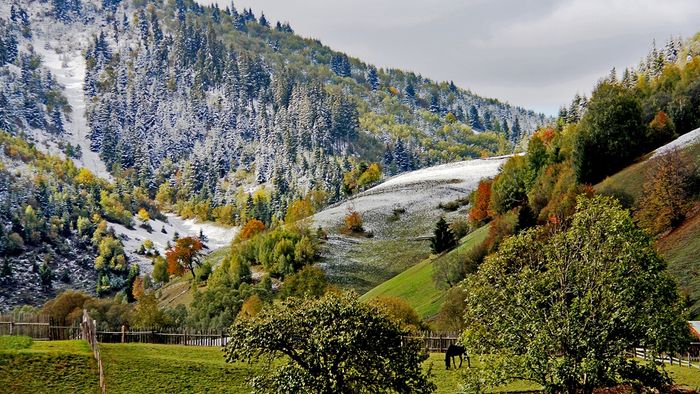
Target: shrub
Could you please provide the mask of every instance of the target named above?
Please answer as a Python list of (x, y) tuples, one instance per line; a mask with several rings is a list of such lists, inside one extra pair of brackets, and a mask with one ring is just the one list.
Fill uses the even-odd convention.
[(403, 327), (413, 330), (420, 330), (427, 329), (427, 325), (426, 325), (412, 306), (402, 298), (393, 296), (381, 296), (371, 301), (373, 304), (382, 308)]
[(317, 298), (324, 295), (329, 286), (328, 281), (324, 271), (319, 267), (311, 265), (307, 265), (299, 271), (286, 277), (280, 291), (280, 297), (284, 299), (290, 297), (306, 297)]
[(470, 223), (466, 219), (462, 217), (458, 217), (452, 221), (449, 225), (450, 229), (453, 233), (456, 239), (460, 239), (469, 234), (471, 227)]
[(358, 212), (354, 210), (350, 210), (346, 215), (344, 219), (345, 226), (345, 230), (352, 233), (360, 233), (364, 232), (362, 215)]

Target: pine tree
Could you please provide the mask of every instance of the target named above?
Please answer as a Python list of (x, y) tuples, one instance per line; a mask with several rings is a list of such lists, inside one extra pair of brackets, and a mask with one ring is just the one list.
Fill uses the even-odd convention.
[(54, 107), (52, 112), (51, 113), (51, 120), (54, 132), (57, 134), (61, 135), (65, 133), (65, 131), (61, 112), (58, 107)]
[(512, 127), (511, 130), (510, 140), (514, 143), (518, 142), (520, 140), (522, 131), (521, 128), (518, 117), (516, 117)]
[(431, 239), (431, 249), (435, 254), (439, 254), (446, 251), (453, 249), (456, 245), (456, 240), (454, 234), (445, 220), (442, 216), (437, 223), (435, 228), (433, 237)]
[(477, 109), (476, 106), (472, 105), (469, 110), (469, 114), (470, 126), (475, 130), (484, 130), (484, 127), (480, 119), (480, 117)]
[(261, 26), (269, 28), (270, 27), (269, 23), (266, 18), (264, 14), (265, 13), (261, 13), (260, 20), (259, 18), (259, 23)]
[(378, 90), (379, 86), (379, 80), (377, 72), (377, 69), (374, 67), (370, 67), (368, 71), (367, 80), (370, 87), (373, 91), (374, 91)]

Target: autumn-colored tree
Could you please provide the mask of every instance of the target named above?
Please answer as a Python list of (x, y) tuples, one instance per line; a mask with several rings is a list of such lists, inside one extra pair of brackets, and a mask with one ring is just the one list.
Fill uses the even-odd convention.
[(478, 186), (472, 197), (472, 207), (469, 213), (469, 221), (476, 227), (486, 222), (490, 219), (491, 215), (489, 211), (489, 207), (491, 196), (492, 179), (485, 179), (480, 181)]
[(637, 204), (637, 209), (635, 213), (635, 221), (649, 233), (655, 235), (675, 226), (684, 220), (691, 202), (691, 198), (698, 174), (698, 169), (691, 157), (680, 151), (675, 150), (652, 160), (652, 164), (648, 171), (644, 185), (644, 192)]
[(142, 208), (138, 211), (137, 216), (137, 218), (140, 222), (145, 223), (149, 221), (150, 220), (150, 216), (147, 210), (143, 208)]
[(238, 235), (238, 239), (242, 241), (249, 239), (258, 234), (263, 232), (266, 228), (264, 223), (262, 221), (255, 219), (251, 219), (243, 226)]
[(262, 310), (263, 306), (263, 302), (257, 294), (253, 294), (244, 301), (239, 312), (237, 316), (238, 319), (249, 319), (255, 317)]
[(360, 189), (363, 189), (372, 184), (380, 180), (382, 175), (380, 167), (378, 163), (371, 163), (368, 167), (360, 176), (357, 181), (357, 184)]
[(674, 125), (672, 121), (665, 112), (659, 110), (649, 125), (647, 131), (647, 140), (650, 147), (656, 147), (672, 140), (677, 136), (676, 134)]
[(202, 255), (203, 244), (198, 238), (192, 237), (184, 237), (178, 239), (173, 247), (166, 252), (166, 259), (168, 266), (168, 273), (173, 275), (182, 276), (187, 269), (194, 275), (194, 266), (200, 264), (200, 259)]
[(70, 324), (74, 320), (82, 315), (82, 309), (87, 301), (91, 299), (89, 295), (81, 291), (67, 290), (60, 294), (55, 298), (46, 302), (42, 309), (42, 313), (46, 314), (56, 321)]
[(363, 220), (362, 215), (358, 212), (354, 210), (350, 210), (346, 215), (344, 219), (345, 225), (345, 230), (355, 233), (361, 233), (364, 231), (363, 224)]
[(132, 285), (132, 294), (134, 298), (134, 299), (139, 300), (144, 294), (144, 282), (142, 277), (139, 276), (134, 279), (134, 281)]
[(314, 210), (310, 201), (306, 199), (300, 199), (291, 203), (286, 212), (285, 219), (285, 223), (290, 224), (298, 221), (313, 215)]

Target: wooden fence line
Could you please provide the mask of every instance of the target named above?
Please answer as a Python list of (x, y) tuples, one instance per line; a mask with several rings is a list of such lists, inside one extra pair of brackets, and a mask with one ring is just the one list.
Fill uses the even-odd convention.
[(54, 321), (50, 316), (41, 314), (15, 313), (10, 314), (0, 314), (0, 335), (9, 335), (28, 336), (35, 340), (61, 340), (76, 339), (80, 338), (80, 327), (78, 323), (72, 324), (66, 324), (63, 322)]
[(629, 356), (636, 358), (640, 358), (645, 360), (649, 360), (653, 357), (655, 362), (663, 363), (667, 363), (671, 365), (685, 366), (689, 368), (696, 368), (700, 369), (700, 365), (692, 363), (700, 361), (700, 356), (693, 356), (690, 352), (686, 353), (685, 357), (681, 355), (661, 354), (656, 354), (656, 355), (644, 348), (635, 348), (629, 352)]
[(102, 394), (106, 394), (106, 384), (103, 365), (100, 353), (99, 345), (96, 334), (97, 333), (95, 320), (91, 319), (86, 309), (84, 309), (81, 323), (82, 339), (86, 340), (89, 345), (98, 364), (99, 383)]

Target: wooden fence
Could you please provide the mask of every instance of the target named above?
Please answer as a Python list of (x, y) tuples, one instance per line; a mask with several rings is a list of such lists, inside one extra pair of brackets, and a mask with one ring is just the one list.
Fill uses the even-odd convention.
[(109, 343), (142, 343), (196, 346), (222, 347), (228, 343), (228, 336), (225, 331), (217, 330), (162, 329), (139, 330), (128, 330), (124, 327), (119, 331), (97, 331), (97, 337), (100, 342)]
[(456, 343), (459, 337), (459, 332), (440, 332), (424, 331), (420, 337), (424, 342), (425, 349), (429, 352), (436, 353), (434, 352), (442, 353), (446, 352), (447, 348), (451, 345)]
[(27, 336), (37, 340), (61, 340), (76, 339), (80, 338), (80, 327), (77, 323), (70, 325), (63, 322), (57, 322), (52, 320), (48, 315), (38, 314), (28, 314), (17, 313), (13, 314), (0, 314), (0, 335), (16, 335)]
[(103, 365), (96, 333), (97, 333), (95, 321), (91, 319), (87, 311), (88, 310), (83, 310), (83, 314), (81, 324), (81, 333), (82, 339), (86, 340), (90, 347), (93, 353), (93, 355), (98, 365), (99, 383), (102, 394), (106, 394), (106, 385)]
[(684, 355), (676, 354), (677, 355), (665, 354), (654, 354), (643, 348), (635, 348), (629, 352), (629, 356), (646, 360), (651, 360), (652, 356), (656, 362), (688, 367), (691, 368), (696, 368), (700, 369), (700, 364), (697, 363), (700, 361), (700, 356), (694, 355), (690, 352), (688, 352)]

